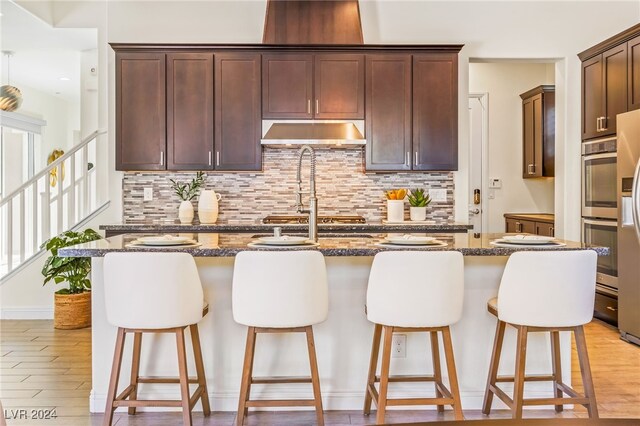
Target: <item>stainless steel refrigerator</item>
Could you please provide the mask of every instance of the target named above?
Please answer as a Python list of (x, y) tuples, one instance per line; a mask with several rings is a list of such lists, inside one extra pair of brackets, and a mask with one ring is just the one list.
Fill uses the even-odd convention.
[(624, 340), (640, 345), (640, 110), (617, 115), (617, 174), (618, 220), (618, 282), (619, 292), (618, 297), (619, 319), (618, 327)]

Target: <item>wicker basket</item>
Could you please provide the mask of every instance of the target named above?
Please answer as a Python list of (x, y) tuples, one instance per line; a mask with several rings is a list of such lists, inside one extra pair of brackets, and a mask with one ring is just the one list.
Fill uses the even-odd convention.
[(59, 329), (77, 329), (89, 327), (91, 324), (91, 291), (84, 291), (86, 292), (75, 294), (54, 294), (54, 328)]

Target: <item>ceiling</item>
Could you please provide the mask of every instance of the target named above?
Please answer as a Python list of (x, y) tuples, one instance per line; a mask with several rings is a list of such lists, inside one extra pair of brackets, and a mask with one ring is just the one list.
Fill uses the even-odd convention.
[[(14, 51), (10, 61), (10, 73), (11, 83), (16, 86), (28, 86), (48, 94), (58, 96), (68, 101), (77, 102), (80, 96), (80, 53), (84, 50), (95, 49), (97, 45), (97, 29), (55, 28), (36, 17), (9, 0), (0, 0), (0, 47), (2, 51)], [(2, 84), (7, 84), (7, 59), (5, 55), (0, 55)], [(70, 80), (59, 80), (66, 77)]]

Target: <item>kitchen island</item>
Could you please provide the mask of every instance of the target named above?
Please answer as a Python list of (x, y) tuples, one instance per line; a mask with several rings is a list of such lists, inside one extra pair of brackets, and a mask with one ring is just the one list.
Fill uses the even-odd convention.
[[(190, 248), (133, 248), (128, 245), (140, 235), (124, 235), (59, 250), (62, 256), (92, 257), (93, 360), (91, 412), (103, 412), (116, 331), (106, 320), (104, 304), (103, 265), (102, 255), (114, 251), (185, 251), (195, 256), (210, 311), (199, 325), (211, 402), (213, 410), (236, 411), (242, 368), (246, 329), (233, 321), (231, 309), (231, 287), (234, 255), (241, 251), (256, 249), (247, 247), (256, 235), (249, 233), (223, 234), (197, 233), (191, 235), (203, 245)], [(323, 398), (326, 410), (359, 409), (363, 402), (373, 327), (367, 320), (364, 309), (368, 275), (375, 252), (389, 249), (378, 246), (386, 234), (361, 234), (325, 236), (320, 234), (318, 250), (326, 256), (329, 285), (329, 315), (327, 321), (314, 327)], [(463, 318), (451, 328), (463, 408), (476, 409), (481, 407), (495, 329), (495, 318), (486, 311), (486, 301), (496, 296), (501, 276), (509, 254), (515, 251), (532, 249), (495, 247), (491, 242), (503, 235), (470, 234), (432, 234), (447, 243), (446, 247), (419, 250), (457, 250), (465, 255), (465, 289)], [(308, 375), (306, 348), (303, 335), (269, 334), (258, 338), (257, 355), (254, 370), (256, 376)], [(141, 364), (143, 375), (176, 375), (175, 342), (168, 335), (145, 336)], [(392, 358), (392, 374), (419, 374), (433, 371), (426, 333), (410, 333), (407, 337), (405, 358)], [(551, 364), (549, 338), (542, 334), (533, 334), (529, 339), (527, 373), (550, 372)], [(307, 398), (312, 396), (311, 386), (293, 384), (267, 387), (255, 386), (255, 398)], [(390, 397), (415, 397), (432, 391), (432, 386), (419, 383), (403, 383), (390, 387)], [(514, 374), (515, 332), (507, 329), (500, 374)], [(564, 382), (570, 384), (571, 336), (561, 333), (561, 344)], [(141, 392), (152, 398), (178, 398), (178, 387), (141, 387)], [(526, 386), (526, 397), (552, 397), (551, 383), (533, 382)], [(600, 255), (608, 255), (608, 249), (564, 241), (565, 246), (535, 250), (595, 250)], [(428, 278), (428, 271), (416, 271), (416, 279)], [(130, 371), (126, 368), (122, 369), (123, 380)], [(193, 362), (188, 367), (194, 372)]]

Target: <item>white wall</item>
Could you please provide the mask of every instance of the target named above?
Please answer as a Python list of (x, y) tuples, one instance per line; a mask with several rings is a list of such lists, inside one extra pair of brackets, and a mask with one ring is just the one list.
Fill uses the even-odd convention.
[(485, 178), (501, 178), (503, 188), (494, 190), (495, 199), (485, 198), (484, 212), (488, 217), (488, 232), (504, 232), (504, 213), (554, 213), (554, 178), (522, 179), (522, 101), (519, 95), (541, 84), (554, 84), (555, 64), (496, 62), (498, 63), (469, 63), (469, 90), (473, 93), (488, 93), (488, 119), (489, 123), (488, 136), (488, 174)]

